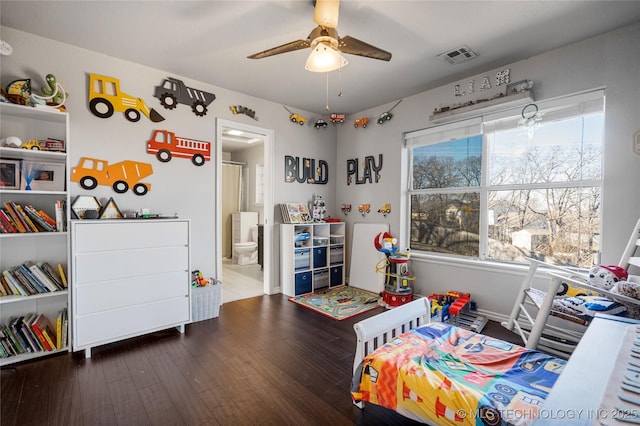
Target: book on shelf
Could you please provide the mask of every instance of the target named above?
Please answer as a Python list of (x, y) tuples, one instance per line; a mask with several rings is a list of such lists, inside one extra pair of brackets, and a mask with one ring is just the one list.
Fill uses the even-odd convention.
[(65, 231), (66, 217), (66, 204), (65, 200), (57, 200), (55, 204), (55, 222), (57, 231), (61, 232)]
[(3, 224), (8, 233), (17, 233), (18, 231), (14, 225), (13, 220), (9, 215), (9, 214), (6, 209), (0, 209), (0, 220)]
[(12, 219), (18, 232), (23, 233), (31, 232), (27, 230), (26, 224), (22, 221), (18, 212), (13, 206), (11, 201), (3, 202), (7, 212)]
[(58, 311), (56, 319), (56, 337), (57, 349), (59, 350), (67, 345), (66, 338), (66, 327), (65, 323), (67, 323), (67, 308), (65, 307)]
[[(55, 270), (49, 263), (45, 262), (38, 262), (38, 265), (45, 273), (54, 283), (58, 288), (62, 290), (66, 289), (66, 282), (63, 282), (62, 277), (59, 271)], [(62, 269), (62, 267), (59, 268)]]
[(306, 203), (282, 203), (280, 205), (283, 221), (285, 223), (311, 223), (311, 216), (308, 209)]
[(28, 218), (30, 218), (37, 228), (47, 232), (51, 232), (55, 231), (55, 226), (50, 225), (38, 212), (36, 209), (29, 205), (25, 205), (24, 210), (26, 213)]
[(56, 339), (54, 332), (48, 324), (41, 328), (41, 330), (43, 335), (49, 344), (53, 349), (51, 350), (55, 350), (57, 349), (57, 345), (55, 341)]
[(45, 273), (37, 264), (31, 261), (28, 261), (23, 264), (30, 270), (35, 278), (52, 292), (63, 290), (57, 286)]
[(36, 293), (31, 287), (26, 284), (26, 279), (21, 275), (16, 274), (16, 268), (11, 269), (3, 271), (3, 274), (12, 285), (15, 289), (15, 294), (17, 295), (28, 296)]
[(39, 230), (28, 215), (27, 214), (25, 210), (20, 204), (15, 204), (14, 202), (14, 205), (16, 209), (19, 213), (26, 224), (28, 229), (32, 232), (40, 232)]
[(23, 293), (21, 287), (17, 281), (11, 270), (7, 269), (7, 270), (2, 271), (2, 275), (5, 282), (9, 287), (11, 291), (10, 291), (9, 295), (29, 295)]
[(41, 352), (44, 350), (40, 342), (35, 333), (28, 324), (28, 315), (19, 318), (18, 323), (20, 329), (24, 336), (25, 336), (28, 343), (30, 345), (34, 352)]
[(47, 351), (51, 351), (55, 349), (49, 343), (49, 342), (44, 336), (41, 329), (40, 328), (40, 324), (44, 321), (40, 318), (43, 317), (43, 314), (39, 314), (31, 323), (31, 326), (34, 331)]
[(9, 336), (5, 329), (5, 325), (0, 325), (0, 343), (8, 354), (8, 356), (13, 356), (18, 355), (18, 353), (15, 347), (11, 341)]
[(60, 277), (65, 288), (69, 287), (68, 286), (68, 285), (65, 274), (63, 268), (61, 264), (58, 264), (57, 266)]
[(22, 276), (25, 279), (20, 282), (25, 284), (24, 280), (26, 280), (26, 284), (35, 292), (31, 294), (46, 293), (51, 292), (45, 285), (41, 283), (34, 277), (32, 273), (29, 269), (24, 263), (14, 268), (14, 272), (20, 281)]
[(20, 327), (19, 318), (14, 317), (9, 320), (9, 327), (16, 337), (19, 345), (22, 349), (24, 353), (31, 353), (35, 352), (35, 351), (28, 342)]
[(10, 328), (8, 324), (4, 324), (3, 327), (3, 331), (7, 337), (7, 340), (10, 344), (13, 349), (13, 352), (17, 355), (24, 354), (25, 350), (19, 343), (17, 338), (14, 334), (12, 330)]

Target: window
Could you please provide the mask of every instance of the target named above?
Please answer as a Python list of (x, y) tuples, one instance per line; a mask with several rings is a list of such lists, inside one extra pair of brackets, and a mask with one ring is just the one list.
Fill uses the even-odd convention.
[(409, 184), (407, 201), (410, 214), (409, 240), (411, 249), (417, 251), (465, 256), (486, 260), (524, 262), (527, 256), (571, 266), (590, 267), (599, 249), (601, 183), (602, 179), (603, 92), (599, 91), (568, 99), (537, 103), (544, 116), (532, 134), (518, 126), (521, 110), (507, 112), (410, 133), (405, 137), (409, 151)]

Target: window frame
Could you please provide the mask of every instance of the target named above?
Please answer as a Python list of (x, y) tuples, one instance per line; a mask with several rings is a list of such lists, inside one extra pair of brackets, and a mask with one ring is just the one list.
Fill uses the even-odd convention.
[[(407, 242), (407, 246), (411, 246), (412, 218), (412, 196), (423, 194), (459, 194), (476, 192), (480, 194), (479, 240), (478, 257), (421, 250), (412, 248), (412, 256), (425, 257), (463, 259), (469, 261), (474, 261), (520, 265), (524, 264), (516, 261), (488, 258), (489, 216), (488, 205), (490, 192), (527, 189), (538, 190), (590, 187), (597, 187), (603, 198), (603, 177), (605, 101), (605, 89), (597, 89), (585, 92), (537, 102), (540, 111), (550, 112), (546, 119), (556, 121), (598, 112), (603, 114), (602, 132), (602, 143), (600, 155), (600, 179), (590, 179), (544, 183), (489, 185), (489, 160), (488, 133), (502, 130), (495, 127), (496, 123), (516, 122), (521, 115), (524, 104), (484, 115), (482, 109), (478, 110), (478, 116), (469, 119), (437, 125), (404, 134), (404, 147), (406, 154), (402, 157), (407, 178), (401, 196), (401, 202), (405, 210), (405, 219), (401, 225), (403, 235)], [(478, 122), (482, 139), (481, 181), (479, 186), (413, 189), (413, 148), (471, 136), (470, 132), (477, 128)], [(600, 205), (599, 220), (599, 229), (602, 230), (602, 208)], [(503, 129), (515, 128), (507, 124)]]

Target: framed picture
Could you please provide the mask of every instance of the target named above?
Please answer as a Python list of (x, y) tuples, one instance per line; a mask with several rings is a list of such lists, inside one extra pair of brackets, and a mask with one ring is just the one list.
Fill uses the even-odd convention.
[(121, 219), (123, 216), (113, 198), (110, 198), (106, 204), (102, 208), (99, 215), (99, 219)]
[(20, 189), (25, 189), (51, 191), (65, 191), (65, 163), (44, 162), (40, 161), (22, 160), (22, 168)]
[[(94, 219), (98, 218), (101, 206), (97, 198), (92, 196), (77, 196), (72, 203), (71, 209), (77, 218), (82, 219), (87, 219), (91, 218)], [(88, 216), (86, 212), (90, 212)]]
[(0, 189), (5, 189), (16, 190), (20, 189), (21, 164), (21, 160), (4, 159), (0, 159)]

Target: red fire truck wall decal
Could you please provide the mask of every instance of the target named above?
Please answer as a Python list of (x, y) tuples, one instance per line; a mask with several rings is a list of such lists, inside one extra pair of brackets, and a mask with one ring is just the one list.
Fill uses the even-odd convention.
[(161, 162), (169, 162), (173, 157), (190, 158), (193, 164), (197, 166), (202, 166), (206, 161), (210, 161), (211, 151), (211, 143), (207, 141), (202, 141), (176, 136), (175, 133), (167, 130), (154, 130), (151, 138), (147, 142), (147, 153), (154, 155)]

